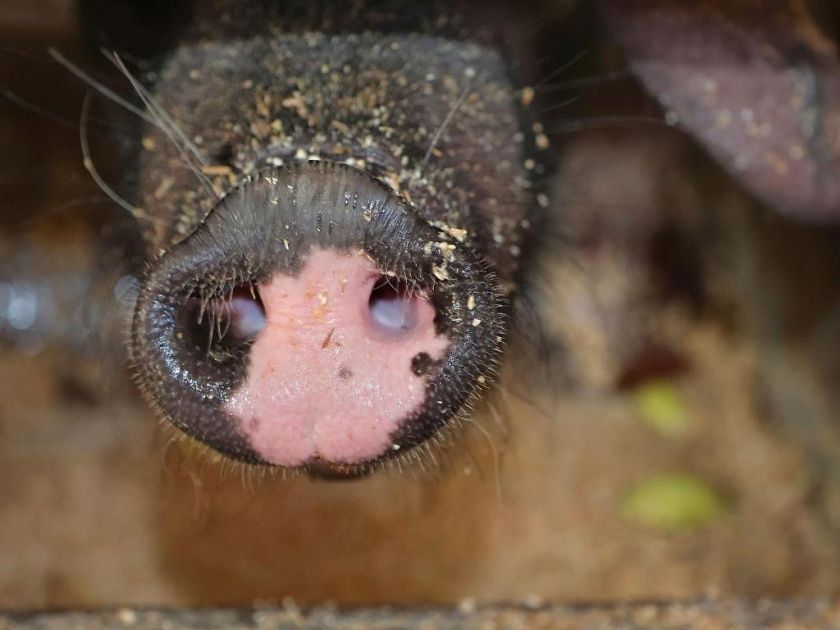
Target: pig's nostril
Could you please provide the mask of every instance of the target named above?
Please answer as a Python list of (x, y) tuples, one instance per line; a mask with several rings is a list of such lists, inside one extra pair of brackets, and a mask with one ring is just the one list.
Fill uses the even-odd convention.
[(231, 327), (230, 331), (236, 340), (245, 341), (254, 339), (264, 328), (266, 321), (265, 309), (256, 289), (253, 295), (244, 288), (235, 292), (230, 302), (229, 307), (231, 322)]
[(372, 323), (379, 331), (394, 335), (400, 335), (411, 331), (418, 325), (420, 304), (423, 299), (419, 294), (410, 290), (408, 286), (392, 278), (383, 276), (374, 285), (369, 300), (369, 312)]
[(265, 309), (256, 288), (252, 288), (248, 285), (238, 285), (227, 295), (205, 298), (198, 294), (191, 295), (186, 304), (184, 326), (189, 330), (194, 341), (209, 344), (209, 350), (218, 345), (228, 346), (248, 343), (254, 340), (264, 327), (266, 322)]

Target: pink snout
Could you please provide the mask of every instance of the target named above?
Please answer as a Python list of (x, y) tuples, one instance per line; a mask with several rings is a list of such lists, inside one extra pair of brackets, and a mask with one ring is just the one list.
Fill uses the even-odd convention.
[(312, 248), (297, 276), (278, 273), (258, 287), (259, 301), (239, 293), (231, 303), (233, 334), (253, 339), (245, 379), (228, 400), (223, 409), (236, 419), (239, 430), (256, 453), (267, 462), (289, 468), (319, 461), (337, 465), (368, 462), (401, 447), (392, 440), (404, 420), (420, 409), (425, 399), (428, 376), (449, 347), (449, 337), (436, 331), (434, 307), (424, 293), (397, 284), (391, 277), (384, 275), (363, 251), (345, 252)]

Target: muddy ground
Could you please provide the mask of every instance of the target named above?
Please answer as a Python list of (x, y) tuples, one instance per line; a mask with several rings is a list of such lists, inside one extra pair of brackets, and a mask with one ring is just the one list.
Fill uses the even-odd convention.
[[(118, 265), (132, 231), (83, 171), (79, 149), (78, 118), (84, 86), (45, 54), (48, 45), (83, 60), (67, 1), (0, 0), (0, 87), (16, 97), (0, 101), (0, 334), (0, 608), (69, 607), (121, 604), (242, 604), (291, 597), (302, 604), (443, 603), (473, 599), (569, 602), (735, 595), (840, 595), (840, 281), (837, 231), (789, 222), (752, 200), (680, 132), (657, 122), (657, 111), (628, 78), (602, 82), (550, 125), (558, 169), (552, 181), (551, 209), (560, 216), (533, 275), (532, 309), (525, 309), (497, 391), (449, 445), (411, 467), (352, 482), (281, 479), (217, 463), (161, 426), (135, 392), (125, 369), (120, 341), (119, 299), (131, 270)], [(690, 482), (676, 487), (689, 504), (650, 490), (654, 480)], [(596, 115), (624, 115), (631, 124), (598, 124)], [(106, 144), (112, 129), (93, 125), (93, 143)], [(25, 308), (37, 293), (41, 311), (27, 320)], [(14, 294), (25, 313), (9, 314)], [(85, 67), (104, 73), (104, 64), (93, 59)], [(661, 509), (678, 512), (676, 520), (661, 517)]]

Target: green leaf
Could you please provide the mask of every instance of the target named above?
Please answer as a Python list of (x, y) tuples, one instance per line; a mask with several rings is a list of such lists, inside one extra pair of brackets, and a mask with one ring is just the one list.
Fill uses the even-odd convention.
[(682, 434), (686, 431), (688, 424), (686, 409), (680, 393), (677, 387), (673, 382), (662, 380), (655, 380), (642, 385), (633, 391), (633, 396), (637, 412), (643, 422), (658, 432), (668, 436), (674, 436)]
[(622, 515), (626, 518), (649, 527), (671, 531), (692, 529), (706, 525), (727, 511), (726, 502), (711, 485), (704, 480), (694, 476), (679, 474), (664, 474), (645, 479), (632, 488), (623, 501)]

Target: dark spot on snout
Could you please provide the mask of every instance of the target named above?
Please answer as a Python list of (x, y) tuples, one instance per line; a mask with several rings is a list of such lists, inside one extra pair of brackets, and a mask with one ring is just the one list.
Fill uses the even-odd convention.
[(342, 366), (338, 371), (338, 375), (340, 379), (346, 381), (350, 380), (353, 376), (353, 372), (348, 368), (346, 366)]
[(419, 377), (427, 375), (435, 362), (428, 353), (420, 352), (412, 358), (411, 365), (411, 369), (414, 374)]

